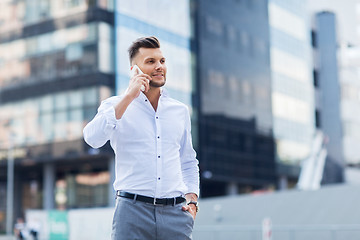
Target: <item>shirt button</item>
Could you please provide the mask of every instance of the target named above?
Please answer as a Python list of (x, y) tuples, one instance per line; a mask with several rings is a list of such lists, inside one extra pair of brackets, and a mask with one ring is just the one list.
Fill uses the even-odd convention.
[(160, 158), (160, 156), (157, 157)]
[(147, 102), (147, 99), (145, 99), (145, 102)]
[(160, 177), (157, 179), (160, 180)]
[(158, 119), (157, 115), (156, 118), (157, 119)]
[(156, 137), (159, 139), (160, 139), (160, 136)]

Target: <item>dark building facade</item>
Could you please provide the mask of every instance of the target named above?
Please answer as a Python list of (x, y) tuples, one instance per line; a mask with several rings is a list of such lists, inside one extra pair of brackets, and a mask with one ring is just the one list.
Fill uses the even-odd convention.
[(195, 5), (196, 11), (196, 32), (195, 45), (197, 61), (197, 94), (194, 102), (198, 104), (198, 122), (199, 138), (198, 153), (200, 161), (201, 177), (201, 193), (203, 197), (246, 192), (276, 186), (274, 151), (274, 142), (272, 134), (271, 91), (271, 80), (269, 50), (269, 37), (268, 6), (266, 0), (246, 1), (213, 1), (197, 0)]

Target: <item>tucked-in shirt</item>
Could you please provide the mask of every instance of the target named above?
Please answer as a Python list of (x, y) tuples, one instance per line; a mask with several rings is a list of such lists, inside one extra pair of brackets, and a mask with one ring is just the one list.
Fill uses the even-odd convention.
[(199, 195), (199, 176), (198, 161), (192, 145), (190, 115), (186, 105), (169, 97), (163, 88), (158, 103), (156, 112), (147, 97), (142, 93), (130, 103), (122, 117), (117, 120), (115, 116), (115, 107), (123, 96), (110, 97), (102, 102), (95, 117), (83, 130), (85, 140), (92, 148), (98, 148), (102, 146), (109, 140), (115, 154), (115, 174), (114, 189), (159, 198), (166, 198), (193, 193)]

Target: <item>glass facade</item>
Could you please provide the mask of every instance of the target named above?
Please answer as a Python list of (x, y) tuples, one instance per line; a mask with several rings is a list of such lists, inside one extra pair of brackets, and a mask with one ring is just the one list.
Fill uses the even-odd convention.
[(30, 99), (24, 101), (8, 103), (0, 106), (0, 123), (2, 123), (2, 133), (0, 137), (2, 144), (2, 148), (7, 148), (10, 144), (9, 137), (11, 131), (16, 137), (14, 140), (16, 146), (22, 146), (47, 143), (49, 142), (68, 141), (82, 138), (82, 130), (86, 123), (94, 117), (99, 103), (99, 90), (95, 87), (91, 87), (86, 89), (67, 91)]
[(102, 207), (108, 205), (108, 195), (110, 179), (110, 175), (108, 171), (91, 171), (93, 172), (81, 173), (68, 173), (64, 176), (60, 177), (56, 180), (55, 195), (55, 201), (57, 209), (75, 208), (92, 207)]
[(33, 0), (29, 1), (27, 0), (7, 1), (0, 1), (0, 32), (5, 32), (14, 30), (18, 30), (27, 25), (38, 23), (42, 21), (51, 20), (83, 12), (93, 7), (98, 7), (107, 10), (113, 10), (113, 0), (65, 0), (61, 1), (53, 0)]
[(341, 98), (340, 94), (341, 90), (339, 80), (338, 61), (337, 57), (338, 47), (336, 20), (335, 14), (327, 12), (322, 12), (317, 14), (314, 18), (316, 25), (316, 33), (314, 41), (316, 44), (317, 68), (318, 73), (319, 71), (317, 92), (319, 92), (320, 102), (318, 110), (319, 122), (320, 128), (329, 140), (326, 145), (327, 153), (322, 182), (322, 184), (329, 184), (341, 182), (343, 181), (343, 168), (344, 162), (343, 145), (343, 137), (344, 132), (342, 128), (341, 111), (340, 106)]
[[(0, 161), (1, 169), (0, 173), (1, 199), (6, 199), (6, 173), (7, 159), (10, 146), (14, 147), (13, 153), (15, 157), (15, 174), (14, 218), (23, 217), (26, 209), (45, 209), (105, 206), (112, 204), (110, 186), (113, 180), (109, 170), (112, 154), (108, 146), (98, 151), (93, 151), (83, 142), (82, 131), (87, 122), (93, 118), (101, 101), (114, 93), (115, 73), (113, 0), (66, 0), (62, 1), (46, 0), (38, 0), (32, 1), (21, 0), (17, 1), (0, 1)], [(5, 223), (6, 201), (0, 201), (0, 231), (4, 231)]]
[(52, 32), (0, 44), (0, 87), (4, 89), (20, 85), (32, 84), (36, 82), (51, 81), (63, 78), (100, 71), (107, 73), (113, 73), (113, 46), (112, 27), (105, 23), (88, 23), (69, 28), (56, 30)]
[[(360, 160), (360, 148), (358, 147), (360, 143), (360, 115), (353, 113), (355, 112), (359, 112), (360, 108), (360, 86), (359, 82), (360, 74), (360, 49), (357, 44), (356, 46), (348, 45), (343, 44), (340, 49), (340, 60), (341, 68), (339, 69), (340, 73), (341, 87), (341, 104), (343, 131), (343, 147), (345, 164), (349, 166), (359, 166)], [(338, 19), (346, 19), (342, 17), (350, 13), (356, 21), (356, 25), (354, 22), (342, 22), (339, 24), (338, 31), (346, 31), (346, 41), (354, 39), (358, 40), (360, 31), (360, 3), (356, 2), (350, 5), (351, 11), (340, 7), (333, 10), (335, 13)], [(352, 30), (354, 26), (356, 26), (356, 32)]]
[[(341, 66), (339, 69), (339, 75), (341, 87), (341, 107), (340, 105), (341, 112), (343, 136), (343, 144), (344, 162), (347, 166), (356, 167), (360, 164), (360, 148), (358, 147), (360, 142), (360, 115), (353, 113), (355, 112), (359, 112), (360, 108), (360, 86), (359, 82), (360, 72), (360, 49), (357, 45), (345, 44), (345, 42), (353, 41), (357, 40), (360, 32), (360, 3), (353, 3), (348, 7), (352, 10), (345, 9), (343, 6), (339, 7), (334, 4), (332, 10), (336, 15), (337, 21), (342, 21), (339, 19), (345, 19), (344, 15), (349, 15), (353, 17), (353, 19), (357, 19), (356, 23), (344, 21), (338, 23), (337, 31), (344, 31), (343, 37), (347, 39), (342, 39), (343, 44), (340, 47), (339, 59)], [(356, 26), (356, 32), (352, 28)]]
[[(333, 160), (341, 160), (334, 164), (338, 171), (343, 173), (339, 182), (344, 181), (348, 184), (356, 183), (356, 179), (359, 179), (360, 148), (358, 147), (360, 143), (359, 131), (360, 121), (358, 114), (360, 107), (359, 88), (360, 50), (359, 46), (360, 20), (360, 3), (357, 1), (350, 1), (346, 4), (333, 0), (329, 0), (325, 2), (319, 1), (309, 1), (309, 8), (314, 19), (318, 18), (322, 13), (324, 16), (333, 14), (334, 20), (329, 18), (323, 25), (326, 36), (324, 36), (322, 41), (327, 43), (325, 44), (323, 55), (327, 62), (337, 61), (337, 67), (329, 67), (330, 72), (326, 73), (324, 77), (326, 82), (325, 86), (328, 86), (328, 77), (334, 78), (333, 72), (338, 70), (338, 84), (340, 84), (336, 97), (340, 94), (340, 102), (336, 103), (336, 109), (339, 109), (341, 113), (341, 136), (330, 143), (334, 144), (331, 147), (332, 151), (339, 151), (341, 147), (342, 155), (336, 154)], [(336, 55), (331, 55), (333, 51), (328, 51), (334, 47), (330, 42), (335, 38), (336, 44)], [(329, 112), (335, 114), (332, 103), (329, 107)], [(320, 119), (329, 118), (325, 116), (320, 111)], [(329, 92), (329, 99), (336, 101), (337, 98), (333, 98)], [(335, 128), (330, 124), (331, 130), (340, 128), (338, 126)], [(329, 33), (335, 31), (334, 35)], [(332, 85), (334, 85), (334, 81), (331, 81)], [(329, 44), (333, 46), (328, 48)], [(336, 25), (332, 26), (333, 22)], [(321, 81), (319, 76), (319, 82)]]
[(306, 9), (306, 1), (269, 0), (270, 50), (270, 55), (272, 82), (272, 103), (274, 127), (274, 136), (276, 140), (276, 157), (279, 162), (292, 165), (299, 166), (300, 162), (307, 157), (310, 152), (312, 140), (315, 131), (314, 114), (314, 94), (312, 74), (310, 35), (309, 26)]
[[(45, 0), (21, 1), (1, 1), (0, 6), (0, 132), (0, 160), (6, 160), (9, 146), (14, 144), (16, 161), (15, 186), (18, 190), (15, 216), (22, 216), (27, 208), (62, 209), (84, 207), (108, 206), (114, 203), (111, 187), (113, 179), (113, 155), (108, 145), (99, 150), (94, 150), (85, 145), (82, 139), (82, 129), (93, 118), (101, 101), (117, 92), (122, 92), (128, 86), (129, 68), (127, 49), (131, 42), (139, 36), (154, 35), (160, 39), (169, 70), (166, 87), (171, 96), (185, 103), (192, 109), (192, 96), (194, 89), (194, 55), (191, 49), (193, 30), (189, 0), (180, 1), (175, 4), (160, 0), (144, 4), (144, 1), (120, 1), (106, 0), (67, 0), (61, 1)], [(6, 184), (6, 175), (0, 173), (0, 185)], [(4, 215), (6, 206), (0, 205), (0, 214)], [(4, 217), (0, 222), (0, 229), (4, 227)], [(154, 11), (162, 13), (154, 15)], [(114, 91), (116, 75), (116, 91)]]
[(201, 191), (204, 197), (250, 191), (260, 188), (266, 188), (275, 184), (275, 172), (274, 151), (272, 135), (271, 82), (270, 68), (268, 8), (266, 0), (244, 1), (226, 1), (226, 5), (219, 1), (199, 0), (197, 4), (197, 19), (198, 29), (196, 38), (197, 46), (198, 85), (199, 119), (199, 149), (200, 169), (202, 170)]
[[(250, 120), (256, 117), (257, 130), (267, 134), (271, 133), (272, 128), (271, 107), (270, 101), (271, 95), (271, 90), (268, 66), (269, 62), (268, 39), (266, 26), (263, 24), (267, 22), (267, 6), (265, 1), (253, 1), (250, 5), (241, 0), (233, 5), (234, 9), (225, 9), (229, 14), (217, 15), (216, 12), (218, 7), (216, 1), (206, 8), (205, 2), (200, 1), (201, 8), (205, 8), (208, 12), (201, 15), (199, 20), (202, 28), (201, 37), (205, 38), (209, 41), (202, 41), (200, 52), (202, 61), (200, 68), (205, 70), (201, 79), (201, 96), (202, 110), (204, 114), (222, 114), (231, 117)], [(246, 19), (251, 19), (258, 24), (257, 28), (252, 25), (238, 24), (247, 21)]]
[(136, 0), (125, 0), (123, 1), (118, 1), (116, 7), (116, 40), (117, 38), (116, 55), (117, 62), (116, 69), (116, 83), (117, 93), (120, 94), (125, 91), (128, 85), (129, 79), (130, 66), (127, 49), (135, 39), (145, 36), (154, 35), (159, 39), (163, 53), (166, 59), (168, 69), (167, 76), (167, 81), (165, 87), (169, 92), (170, 96), (186, 104), (191, 108), (192, 106), (192, 95), (194, 88), (194, 81), (192, 71), (193, 60), (190, 43), (192, 37), (190, 11), (190, 0), (185, 0), (177, 1), (175, 5), (171, 1), (157, 0), (152, 2)]
[[(357, 81), (359, 74), (356, 68), (348, 66), (342, 70), (341, 75), (342, 73), (341, 100), (341, 111), (343, 122), (343, 137), (344, 157), (347, 164), (352, 165), (357, 165), (360, 161), (360, 149), (358, 148), (358, 144), (360, 141), (360, 115), (354, 114), (354, 110), (357, 112), (360, 107), (360, 86)], [(346, 54), (348, 59), (354, 58), (348, 53), (354, 50), (352, 49), (342, 49), (342, 55)], [(356, 56), (355, 59), (359, 59)]]

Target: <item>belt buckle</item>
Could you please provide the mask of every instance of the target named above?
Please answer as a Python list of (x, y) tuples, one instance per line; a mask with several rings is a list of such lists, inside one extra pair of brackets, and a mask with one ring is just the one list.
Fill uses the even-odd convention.
[(154, 198), (153, 203), (153, 205), (156, 205), (156, 198)]

